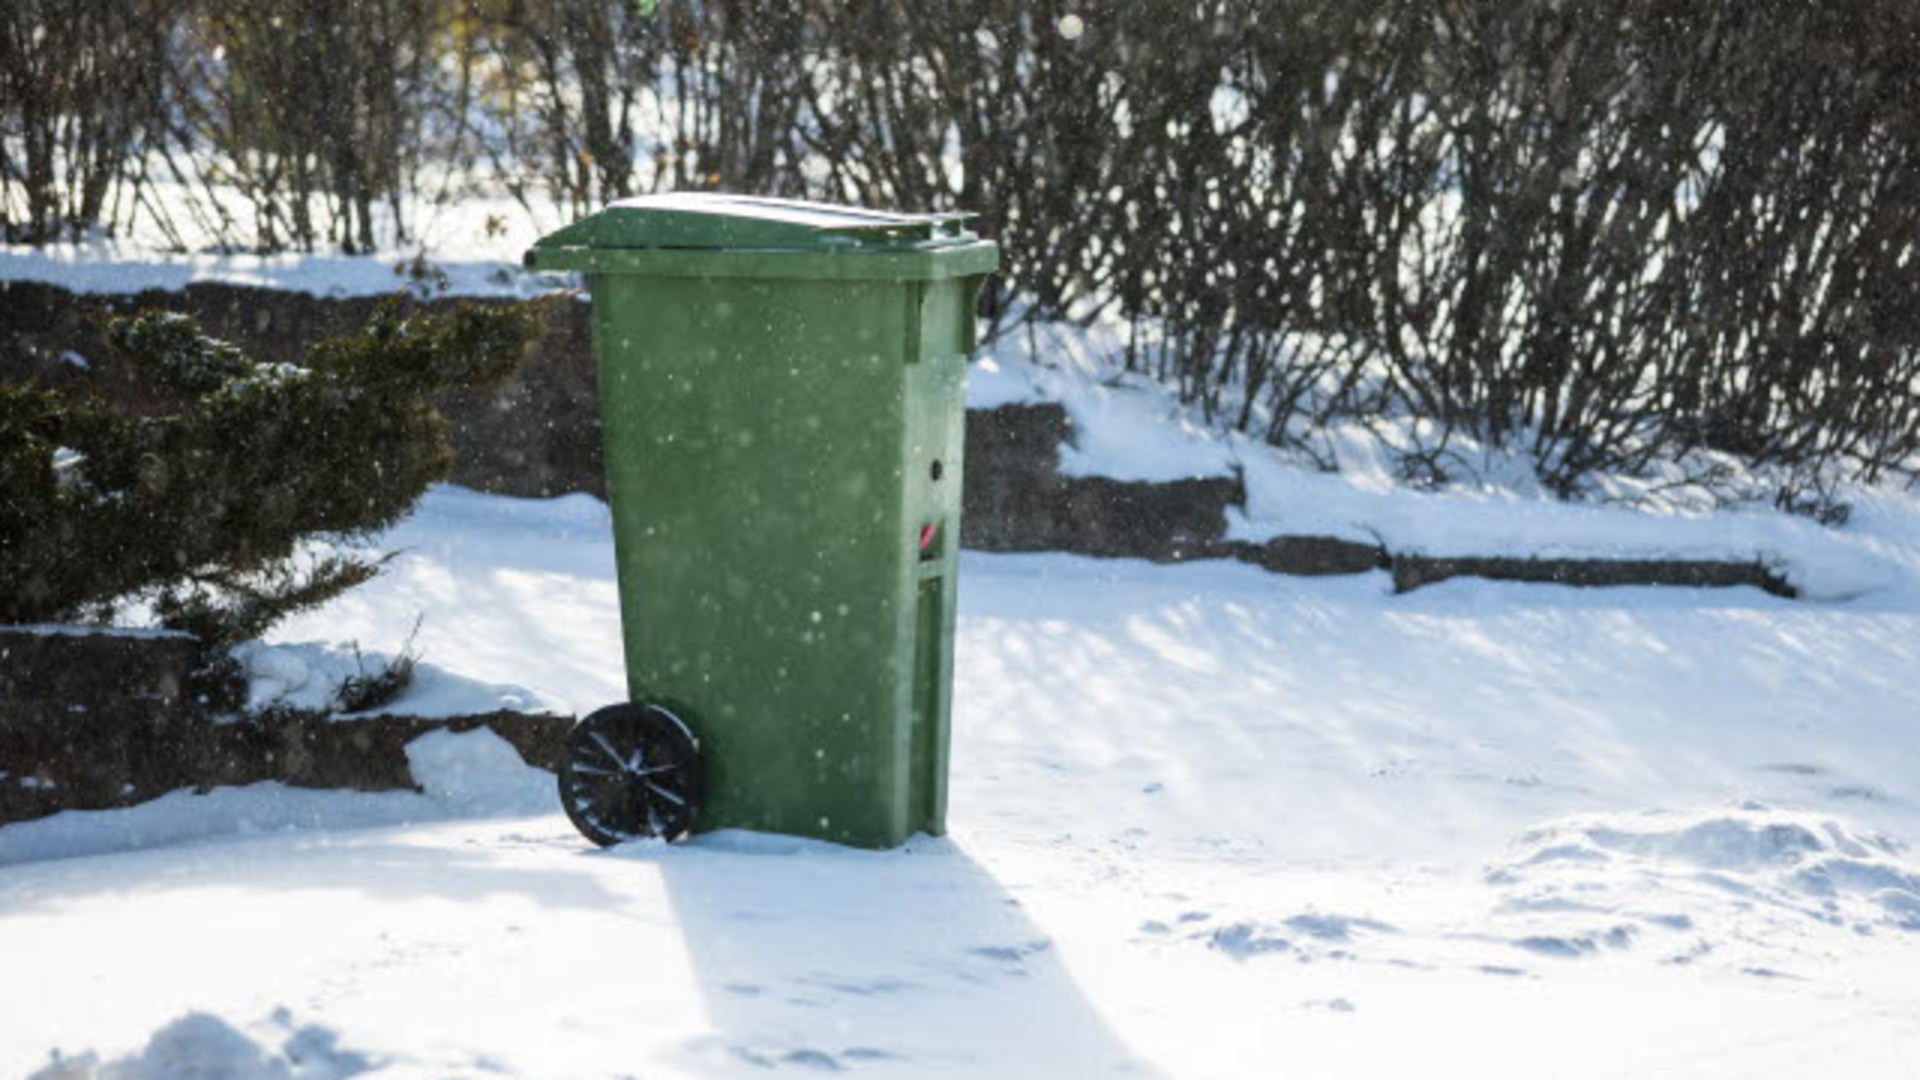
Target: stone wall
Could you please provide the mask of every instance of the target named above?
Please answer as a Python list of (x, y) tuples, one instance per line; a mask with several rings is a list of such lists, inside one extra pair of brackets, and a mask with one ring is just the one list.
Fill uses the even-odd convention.
[(378, 790), (415, 788), (404, 746), (429, 731), (489, 728), (513, 745), (528, 763), (550, 769), (557, 767), (572, 717), (501, 712), (452, 718), (379, 716), (337, 722), (324, 716), (280, 716), (216, 722), (191, 693), (203, 658), (198, 642), (184, 635), (137, 635), (0, 628), (0, 825), (71, 809), (100, 809), (132, 805), (175, 790), (274, 781), (302, 787)]
[(1058, 404), (1031, 404), (970, 411), (966, 419), (966, 471), (963, 495), (962, 546), (989, 551), (1057, 550), (1098, 556), (1143, 558), (1165, 562), (1215, 555), (1226, 529), (1226, 509), (1244, 503), (1244, 489), (1238, 477), (1197, 478), (1164, 483), (1143, 483), (1061, 475), (1058, 448), (1073, 436), (1067, 412)]
[[(962, 544), (988, 551), (1060, 551), (1161, 561), (1231, 557), (1280, 573), (1317, 575), (1391, 570), (1397, 592), (1460, 576), (1592, 586), (1631, 584), (1750, 585), (1791, 597), (1792, 590), (1777, 572), (1756, 562), (1429, 557), (1331, 537), (1286, 536), (1259, 543), (1226, 540), (1227, 510), (1245, 503), (1244, 486), (1236, 477), (1203, 477), (1160, 484), (1061, 475), (1057, 449), (1073, 436), (1069, 416), (1060, 405), (1042, 403), (971, 411), (967, 417)], [(106, 317), (149, 307), (166, 307), (195, 315), (209, 332), (232, 340), (265, 360), (296, 360), (308, 342), (359, 327), (381, 301), (369, 298), (328, 298), (223, 284), (194, 284), (181, 291), (119, 296), (79, 295), (39, 282), (0, 282), (0, 380), (32, 380), (59, 387), (86, 387), (134, 409), (155, 407), (100, 335)], [(574, 295), (555, 295), (531, 301), (546, 329), (519, 375), (494, 391), (449, 395), (438, 403), (450, 418), (457, 457), (451, 480), (479, 490), (518, 496), (551, 496), (580, 490), (604, 496), (588, 304)], [(427, 310), (454, 301), (407, 301)], [(84, 370), (63, 358), (71, 354), (85, 358)]]
[(0, 629), (0, 775), (0, 822), (37, 816), (62, 808), (124, 805), (175, 787), (178, 748), (194, 725), (186, 687), (202, 656), (198, 642), (186, 636), (79, 635)]
[(1628, 559), (1566, 559), (1510, 557), (1444, 557), (1404, 554), (1389, 558), (1395, 592), (1402, 593), (1454, 578), (1468, 576), (1491, 580), (1556, 584), (1583, 587), (1648, 586), (1703, 587), (1749, 586), (1788, 599), (1798, 594), (1779, 572), (1757, 561), (1739, 561)]
[[(1245, 498), (1236, 478), (1203, 478), (1164, 485), (1060, 476), (1057, 447), (1072, 434), (1065, 411), (1057, 405), (1041, 404), (970, 412), (968, 419), (962, 544), (999, 551), (1057, 550), (1169, 560), (1202, 555), (1224, 533), (1226, 508)], [(157, 407), (100, 330), (112, 315), (160, 306), (192, 314), (209, 334), (229, 339), (263, 360), (295, 362), (308, 342), (356, 329), (381, 301), (370, 298), (332, 298), (221, 284), (194, 284), (180, 291), (117, 295), (76, 294), (40, 282), (0, 282), (0, 380), (30, 380), (61, 388), (89, 389), (132, 409)], [(539, 497), (582, 491), (605, 496), (588, 305), (574, 296), (557, 295), (530, 302), (540, 314), (544, 332), (521, 372), (496, 390), (445, 395), (437, 403), (450, 418), (456, 455), (452, 482), (492, 493)], [(407, 302), (428, 311), (455, 301), (429, 300)], [(62, 359), (69, 354), (85, 358), (84, 370)]]

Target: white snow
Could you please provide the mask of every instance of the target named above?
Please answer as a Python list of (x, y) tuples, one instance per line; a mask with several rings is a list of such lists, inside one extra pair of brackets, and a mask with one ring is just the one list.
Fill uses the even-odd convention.
[(481, 729), (468, 732), (434, 731), (415, 739), (406, 748), (411, 773), (428, 801), (446, 806), (451, 812), (467, 814), (540, 813), (550, 809), (556, 796), (552, 775), (527, 766), (510, 744), (489, 730)]
[[(182, 238), (188, 251), (169, 251), (170, 240), (144, 218), (122, 239), (97, 237), (40, 246), (0, 245), (0, 283), (17, 280), (45, 282), (81, 293), (135, 293), (147, 290), (177, 291), (193, 283), (219, 283), (285, 290), (329, 297), (381, 295), (408, 289), (436, 295), (531, 296), (572, 285), (567, 275), (532, 274), (522, 270), (522, 255), (539, 236), (566, 223), (552, 212), (534, 214), (510, 198), (465, 197), (439, 205), (414, 199), (407, 208), (411, 240), (406, 247), (357, 256), (291, 253), (260, 255), (216, 251), (213, 237), (189, 227)], [(154, 199), (171, 204), (181, 222), (193, 220), (177, 202), (187, 194), (163, 182), (149, 192)], [(422, 278), (411, 273), (416, 266), (427, 271)]]
[[(838, 1070), (873, 1077), (1307, 1076), (1568, 1077), (1909, 1077), (1920, 1054), (1920, 720), (1920, 604), (1907, 589), (1815, 605), (1739, 590), (1574, 589), (1455, 581), (1396, 598), (1383, 575), (1293, 580), (1238, 566), (968, 554), (963, 558), (949, 836), (881, 854), (737, 832), (594, 853), (550, 804), (551, 783), (487, 733), (430, 736), (409, 748), (424, 792), (359, 795), (260, 786), (0, 828), (0, 955), (25, 976), (0, 980), (0, 1075), (64, 1077), (687, 1077)], [(606, 509), (590, 499), (504, 500), (440, 488), (383, 543), (405, 549), (384, 578), (284, 627), (280, 640), (397, 646), (423, 610), (418, 646), (448, 673), (521, 686), (578, 712), (624, 694)], [(1844, 532), (1903, 571), (1920, 536), (1913, 506), (1888, 493)]]
[[(276, 707), (310, 711), (337, 708), (341, 686), (350, 678), (371, 676), (388, 668), (395, 656), (377, 650), (357, 651), (353, 643), (332, 642), (282, 643), (248, 642), (233, 651), (248, 682), (248, 708), (255, 711)], [(416, 661), (410, 682), (398, 697), (374, 711), (380, 714), (427, 717), (478, 715), (503, 710), (525, 713), (560, 712), (553, 699), (515, 685), (492, 683), (449, 672), (435, 663)], [(341, 719), (353, 719), (356, 714), (344, 714)]]
[(1073, 440), (1061, 449), (1060, 468), (1068, 476), (1095, 475), (1125, 480), (1157, 482), (1234, 474), (1237, 459), (1230, 445), (1195, 422), (1186, 409), (1160, 385), (1143, 376), (1118, 370), (1111, 360), (1124, 346), (1118, 330), (1104, 325), (1086, 329), (1039, 322), (1004, 333), (970, 369), (966, 396), (968, 408), (993, 408), (1008, 404), (1056, 401), (1066, 408), (1073, 425)]
[[(263, 1027), (268, 1045), (263, 1045), (215, 1016), (193, 1012), (159, 1030), (140, 1052), (105, 1064), (92, 1052), (57, 1060), (33, 1074), (28, 1080), (178, 1080), (189, 1077), (199, 1080), (338, 1080), (367, 1073), (372, 1064), (367, 1058), (337, 1046), (337, 1035), (316, 1025), (293, 1029), (288, 1011), (280, 1009)], [(276, 1051), (270, 1046), (277, 1041), (282, 1047)]]
[(927, 215), (899, 214), (820, 202), (747, 196), (723, 193), (677, 191), (631, 197), (614, 201), (608, 208), (679, 211), (687, 213), (748, 218), (821, 228), (832, 228), (886, 221), (909, 223), (925, 220)]
[(1121, 370), (1125, 328), (1100, 320), (1087, 327), (1050, 323), (1019, 327), (1001, 336), (969, 369), (969, 408), (1057, 401), (1073, 423), (1071, 441), (1060, 453), (1063, 474), (1159, 482), (1240, 474), (1247, 489), (1246, 507), (1229, 515), (1229, 538), (1260, 542), (1278, 536), (1329, 536), (1384, 545), (1390, 552), (1429, 555), (1759, 561), (1778, 571), (1808, 599), (1828, 601), (1920, 588), (1920, 506), (1909, 492), (1853, 485), (1844, 489), (1854, 513), (1847, 527), (1833, 528), (1754, 505), (1706, 508), (1713, 502), (1698, 489), (1676, 483), (1671, 492), (1654, 492), (1647, 481), (1602, 476), (1602, 488), (1634, 503), (1564, 502), (1548, 497), (1517, 454), (1490, 451), (1460, 439), (1444, 461), (1454, 480), (1439, 490), (1417, 490), (1398, 478), (1391, 446), (1417, 443), (1407, 425), (1382, 432), (1336, 423), (1327, 434), (1328, 454), (1339, 470), (1326, 471), (1257, 439), (1208, 427), (1170, 389), (1145, 375)]
[[(1840, 820), (1816, 814), (1785, 812), (1750, 803), (1731, 811), (1589, 816), (1553, 823), (1522, 837), (1522, 856), (1489, 873), (1488, 880), (1506, 892), (1505, 906), (1515, 913), (1548, 913), (1585, 912), (1598, 924), (1631, 912), (1627, 933), (1680, 931), (1670, 945), (1690, 949), (1722, 937), (1791, 940), (1807, 922), (1843, 927), (1863, 937), (1920, 930), (1920, 867), (1899, 842), (1880, 835), (1855, 833)], [(1613, 931), (1571, 937), (1549, 935), (1520, 939), (1536, 951), (1577, 948)], [(1682, 951), (1675, 962), (1691, 962), (1692, 954)]]
[[(403, 270), (410, 258), (397, 255), (344, 256), (336, 255), (166, 254), (106, 239), (33, 248), (0, 245), (0, 281), (23, 280), (48, 282), (78, 293), (132, 294), (148, 290), (177, 291), (195, 283), (218, 283), (299, 292), (326, 297), (373, 296), (408, 290), (414, 282)], [(430, 259), (432, 269), (446, 275), (445, 289), (436, 281), (424, 286), (427, 293), (479, 296), (532, 296), (569, 286), (566, 278), (524, 272), (515, 256), (502, 251), (502, 259)]]

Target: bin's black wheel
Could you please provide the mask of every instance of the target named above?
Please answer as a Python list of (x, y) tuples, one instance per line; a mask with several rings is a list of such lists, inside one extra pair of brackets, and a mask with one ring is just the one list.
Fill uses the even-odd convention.
[(586, 837), (603, 847), (638, 838), (676, 839), (689, 831), (697, 813), (699, 796), (698, 742), (687, 725), (667, 709), (654, 704), (632, 703), (601, 708), (580, 721), (569, 734), (558, 776), (560, 798), (567, 816)]

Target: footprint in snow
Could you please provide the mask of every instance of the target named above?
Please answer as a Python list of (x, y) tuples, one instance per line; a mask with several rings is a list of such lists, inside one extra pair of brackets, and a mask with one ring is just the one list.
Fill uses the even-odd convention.
[(805, 984), (818, 989), (822, 989), (841, 995), (866, 998), (886, 996), (914, 989), (914, 984), (897, 978), (885, 977), (870, 979), (852, 979), (833, 976), (817, 976), (800, 980)]
[(1597, 954), (1601, 948), (1624, 949), (1631, 945), (1638, 932), (1633, 926), (1620, 925), (1592, 934), (1566, 935), (1530, 935), (1516, 939), (1512, 942), (1515, 946), (1540, 955), (1562, 958), (1579, 958)]
[(1886, 794), (1875, 788), (1866, 785), (1851, 784), (1834, 787), (1827, 792), (1828, 796), (1835, 799), (1875, 803), (1885, 803), (1890, 801)]
[(766, 1069), (799, 1068), (817, 1072), (846, 1072), (850, 1065), (902, 1060), (899, 1055), (873, 1047), (857, 1046), (843, 1049), (836, 1054), (814, 1048), (804, 1047), (783, 1052), (763, 1051), (748, 1047), (733, 1047), (734, 1054), (747, 1063)]
[(1045, 939), (1038, 939), (1028, 942), (1002, 946), (998, 945), (977, 947), (968, 950), (969, 954), (985, 959), (1008, 964), (1021, 964), (1029, 957), (1045, 951), (1051, 947), (1051, 942)]
[(1290, 941), (1254, 924), (1242, 922), (1232, 924), (1215, 929), (1208, 938), (1208, 946), (1236, 960), (1244, 960), (1257, 955), (1286, 951), (1291, 948)]
[(1337, 942), (1352, 941), (1353, 931), (1358, 930), (1385, 933), (1398, 933), (1397, 928), (1383, 922), (1367, 918), (1318, 913), (1307, 913), (1286, 918), (1284, 925), (1300, 933), (1322, 941)]
[(1348, 949), (1327, 947), (1351, 944), (1359, 932), (1392, 934), (1400, 932), (1396, 927), (1374, 919), (1317, 912), (1307, 912), (1288, 917), (1275, 926), (1247, 920), (1227, 924), (1193, 936), (1205, 938), (1208, 947), (1238, 960), (1262, 954), (1293, 951), (1302, 962), (1317, 959), (1353, 959), (1353, 954)]

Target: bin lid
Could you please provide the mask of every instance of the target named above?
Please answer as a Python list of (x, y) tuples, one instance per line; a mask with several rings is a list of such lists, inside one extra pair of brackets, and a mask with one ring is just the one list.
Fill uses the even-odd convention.
[(618, 200), (605, 209), (538, 240), (535, 251), (559, 248), (722, 250), (835, 252), (928, 250), (977, 239), (961, 225), (974, 215), (964, 213), (902, 214), (829, 204), (714, 193), (669, 193)]

